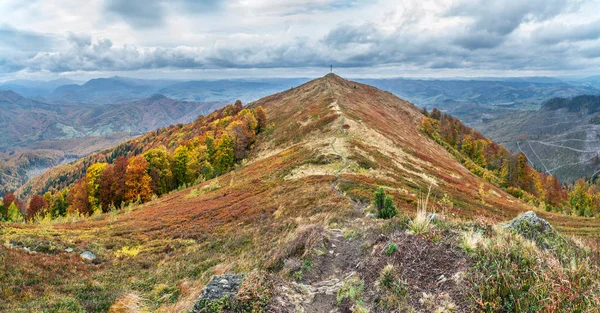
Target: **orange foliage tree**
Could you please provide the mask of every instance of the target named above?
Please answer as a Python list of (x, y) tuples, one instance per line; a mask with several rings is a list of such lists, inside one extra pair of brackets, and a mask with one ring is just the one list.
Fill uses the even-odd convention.
[(148, 163), (142, 155), (140, 155), (130, 159), (127, 168), (125, 176), (125, 186), (126, 188), (125, 201), (137, 201), (146, 202), (152, 197), (151, 178), (147, 173)]
[(92, 208), (89, 202), (87, 182), (84, 178), (77, 181), (70, 189), (68, 197), (68, 201), (71, 205), (67, 208), (67, 212), (71, 212), (86, 215), (91, 215), (92, 211)]

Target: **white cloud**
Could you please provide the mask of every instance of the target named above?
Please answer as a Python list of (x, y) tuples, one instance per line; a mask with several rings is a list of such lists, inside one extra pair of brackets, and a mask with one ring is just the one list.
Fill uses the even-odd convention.
[(225, 1), (159, 0), (92, 0), (86, 7), (74, 0), (41, 1), (32, 5), (27, 1), (10, 0), (0, 4), (0, 14), (6, 17), (4, 26), (0, 28), (0, 71), (7, 73), (79, 73), (161, 71), (210, 71), (214, 69), (258, 69), (280, 73), (287, 67), (292, 74), (302, 68), (309, 70), (332, 64), (359, 73), (406, 70), (427, 73), (487, 73), (494, 71), (559, 74), (597, 71), (600, 67), (600, 21), (594, 12), (600, 11), (600, 4), (594, 0), (470, 1), (415, 0), (403, 1), (382, 0), (374, 2), (334, 0), (229, 0)]

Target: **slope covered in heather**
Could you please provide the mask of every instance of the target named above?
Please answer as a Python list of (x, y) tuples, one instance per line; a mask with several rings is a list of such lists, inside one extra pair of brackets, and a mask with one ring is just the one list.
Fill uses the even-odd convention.
[[(388, 312), (401, 310), (470, 312), (474, 310), (509, 311), (533, 308), (537, 298), (562, 289), (536, 276), (547, 261), (555, 270), (546, 278), (568, 281), (579, 294), (555, 293), (555, 308), (593, 308), (597, 286), (597, 259), (573, 257), (576, 261), (587, 259), (585, 272), (567, 272), (555, 258), (518, 236), (490, 226), (510, 219), (532, 207), (470, 172), (448, 151), (419, 130), (424, 114), (414, 105), (384, 91), (331, 74), (249, 104), (250, 108), (264, 107), (269, 126), (259, 134), (249, 156), (228, 173), (137, 206), (76, 221), (63, 220), (38, 224), (9, 224), (0, 231), (7, 244), (0, 247), (0, 257), (16, 267), (0, 267), (7, 301), (1, 308), (14, 311), (70, 309), (74, 311), (111, 312), (182, 312), (190, 309), (213, 274), (233, 272), (248, 273), (240, 298), (248, 311), (288, 312), (302, 310), (308, 312), (355, 311)], [(538, 212), (561, 231), (597, 236), (599, 229), (597, 220)], [(378, 187), (393, 197), (400, 216), (387, 220), (365, 216), (374, 210), (370, 200)], [(515, 283), (506, 287), (485, 260), (503, 260), (504, 268), (522, 267), (523, 271), (507, 272)], [(415, 216), (417, 205), (428, 199), (427, 210), (443, 215), (440, 221), (420, 224)], [(522, 294), (528, 302), (518, 303), (501, 300), (505, 294)], [(92, 262), (84, 262), (76, 253), (90, 250), (99, 257)], [(481, 284), (482, 278), (494, 279), (492, 287)], [(149, 134), (140, 143), (159, 138)], [(520, 286), (532, 286), (530, 294)], [(33, 255), (22, 248), (39, 251)], [(74, 249), (75, 253), (64, 252), (68, 248)]]

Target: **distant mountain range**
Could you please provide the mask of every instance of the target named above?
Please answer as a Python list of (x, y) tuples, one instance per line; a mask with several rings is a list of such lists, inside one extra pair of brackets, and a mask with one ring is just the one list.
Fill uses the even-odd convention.
[[(29, 98), (49, 103), (72, 104), (101, 104), (126, 102), (149, 97), (155, 94), (162, 94), (169, 98), (201, 102), (220, 101), (234, 101), (238, 99), (249, 102), (273, 93), (292, 88), (306, 82), (308, 78), (278, 78), (210, 80), (160, 80), (128, 78), (115, 76), (108, 78), (98, 78), (82, 83), (66, 79), (60, 79), (46, 82), (25, 80), (18, 80), (0, 83), (0, 89), (11, 90)], [(467, 79), (412, 79), (402, 78), (380, 79), (358, 79), (357, 81), (368, 83), (407, 99), (420, 106), (448, 109), (465, 104), (479, 104), (499, 107), (537, 109), (542, 102), (552, 97), (568, 97), (585, 94), (600, 94), (600, 75), (579, 79), (564, 79), (549, 77), (485, 78)]]
[(26, 145), (45, 140), (69, 139), (90, 136), (105, 135), (118, 132), (141, 133), (149, 130), (182, 122), (191, 122), (201, 114), (205, 114), (223, 106), (226, 102), (199, 102), (170, 99), (163, 95), (157, 95), (129, 102), (95, 105), (81, 104), (77, 105), (63, 104), (50, 104), (26, 98), (12, 91), (0, 91), (0, 149)]
[(50, 103), (69, 104), (98, 104), (126, 102), (149, 97), (156, 94), (161, 94), (171, 98), (201, 102), (230, 101), (241, 100), (245, 102), (251, 101), (272, 93), (288, 89), (306, 82), (307, 78), (289, 78), (245, 80), (241, 79), (233, 80), (209, 80), (187, 81), (138, 79), (118, 77), (92, 79), (82, 84), (78, 84), (74, 81), (63, 79), (46, 82), (19, 80), (0, 84), (0, 89), (11, 90), (31, 98)]
[[(364, 79), (360, 81), (391, 92), (416, 104), (421, 107), (436, 108), (447, 110), (455, 110), (464, 105), (471, 106), (475, 105), (493, 108), (522, 109), (538, 109), (541, 103), (553, 97), (569, 97), (586, 94), (600, 94), (600, 79), (596, 85), (590, 81), (564, 81), (552, 78), (537, 78), (526, 78), (474, 80), (417, 80), (397, 78), (393, 79)], [(456, 111), (451, 113), (456, 115)]]
[(193, 122), (199, 115), (208, 113), (224, 106), (226, 102), (221, 101), (209, 102), (200, 102), (172, 99), (160, 94), (130, 102), (101, 104), (51, 104), (24, 97), (13, 91), (0, 91), (0, 194), (8, 190), (13, 190), (33, 175), (53, 166), (117, 144), (145, 132), (173, 124)]

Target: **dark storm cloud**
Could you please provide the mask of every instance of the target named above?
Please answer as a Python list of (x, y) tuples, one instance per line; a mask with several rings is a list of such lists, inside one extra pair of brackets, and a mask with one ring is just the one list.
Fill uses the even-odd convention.
[(555, 16), (563, 11), (569, 3), (567, 0), (512, 0), (498, 1), (474, 0), (472, 1), (462, 1), (452, 7), (447, 14), (450, 16), (461, 16), (471, 18), (473, 22), (470, 30), (483, 31), (500, 35), (506, 35), (512, 32), (524, 22), (529, 21), (540, 21), (548, 19)]
[(165, 9), (161, 0), (107, 0), (105, 9), (109, 15), (113, 15), (120, 18), (131, 26), (141, 28), (156, 27), (163, 24), (165, 15)]
[(131, 26), (135, 28), (152, 28), (162, 26), (166, 20), (169, 10), (178, 11), (186, 13), (202, 13), (214, 11), (220, 6), (221, 1), (217, 0), (122, 0), (105, 0), (105, 10), (108, 16), (118, 17)]
[(448, 16), (454, 16), (468, 18), (470, 22), (463, 32), (455, 37), (454, 43), (464, 48), (472, 50), (493, 48), (502, 44), (510, 34), (514, 32), (522, 23), (533, 21), (540, 22), (551, 18), (563, 12), (568, 6), (569, 2), (566, 0), (518, 0), (496, 1), (476, 0), (472, 1), (460, 2), (452, 7), (447, 13)]
[(51, 49), (56, 46), (56, 38), (52, 36), (33, 32), (21, 30), (15, 28), (7, 25), (0, 25), (0, 47), (10, 47), (15, 50), (26, 51), (36, 51)]
[(323, 43), (331, 47), (336, 49), (348, 47), (349, 45), (358, 44), (364, 44), (375, 43), (382, 39), (378, 29), (373, 24), (366, 24), (358, 27), (350, 25), (342, 25), (330, 31), (323, 39)]
[(594, 22), (580, 25), (566, 25), (562, 24), (556, 25), (546, 25), (535, 31), (532, 35), (534, 39), (543, 44), (554, 44), (562, 42), (572, 42), (590, 40), (594, 40), (600, 38), (600, 19)]
[(488, 49), (496, 47), (500, 45), (504, 42), (504, 36), (495, 33), (491, 33), (483, 31), (475, 32), (469, 34), (465, 33), (458, 36), (453, 40), (453, 43), (463, 48), (471, 50)]

